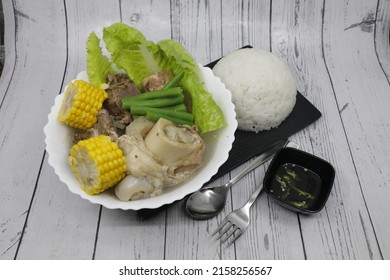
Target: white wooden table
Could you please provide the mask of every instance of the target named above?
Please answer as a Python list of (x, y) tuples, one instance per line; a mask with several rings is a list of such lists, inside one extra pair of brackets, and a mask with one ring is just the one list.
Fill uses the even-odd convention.
[[(311, 1), (269, 0), (209, 0), (193, 1), (166, 0), (152, 1), (132, 0), (100, 1), (52, 0), (3, 0), (5, 19), (5, 67), (0, 80), (0, 259), (390, 259), (390, 49), (389, 44), (390, 0), (315, 0)], [(55, 97), (76, 74), (86, 68), (85, 40), (92, 30), (117, 21), (121, 21), (140, 29), (150, 40), (172, 38), (183, 44), (201, 64), (205, 64), (247, 44), (268, 49), (280, 56), (289, 64), (296, 78), (299, 91), (322, 112), (323, 116), (315, 123), (290, 138), (305, 150), (329, 161), (334, 165), (337, 173), (333, 189), (325, 208), (318, 214), (309, 216), (297, 214), (280, 207), (263, 195), (258, 199), (251, 214), (252, 223), (248, 231), (231, 247), (222, 246), (209, 235), (227, 213), (243, 204), (263, 177), (266, 166), (257, 169), (234, 186), (226, 208), (218, 217), (205, 221), (194, 221), (183, 212), (181, 200), (148, 219), (143, 219), (134, 211), (110, 210), (92, 204), (71, 193), (59, 180), (47, 162), (43, 129)], [(236, 174), (242, 166), (211, 184), (220, 184)]]

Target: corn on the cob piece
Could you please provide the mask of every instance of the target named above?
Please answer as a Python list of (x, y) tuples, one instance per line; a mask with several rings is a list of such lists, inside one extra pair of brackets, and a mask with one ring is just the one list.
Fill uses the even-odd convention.
[(84, 130), (91, 128), (97, 121), (97, 113), (102, 108), (103, 102), (109, 95), (104, 90), (94, 86), (82, 80), (77, 80), (70, 83), (67, 88), (60, 108), (58, 117), (59, 121), (63, 122), (70, 126)]
[(71, 168), (81, 184), (81, 187), (86, 193), (91, 195), (99, 193), (115, 185), (126, 176), (126, 170), (125, 159), (122, 152), (114, 141), (113, 142), (109, 136), (101, 135), (95, 137), (80, 141), (71, 148), (68, 160)]

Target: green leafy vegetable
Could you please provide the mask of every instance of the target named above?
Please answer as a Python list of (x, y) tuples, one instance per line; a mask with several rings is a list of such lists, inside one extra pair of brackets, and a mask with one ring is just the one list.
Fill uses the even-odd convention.
[(109, 59), (103, 55), (102, 50), (100, 46), (100, 40), (93, 31), (89, 36), (87, 42), (87, 72), (89, 79), (89, 81), (92, 85), (99, 86), (104, 83), (106, 83), (106, 77), (108, 73), (112, 73), (114, 72), (111, 66)]
[(192, 101), (192, 113), (195, 119), (195, 123), (202, 133), (212, 131), (222, 127), (226, 124), (222, 111), (215, 102), (209, 92), (206, 91), (203, 81), (199, 74), (199, 67), (192, 57), (182, 45), (172, 40), (162, 40), (157, 44), (164, 54), (166, 61), (166, 66), (174, 75), (178, 75), (183, 70), (184, 74), (180, 82), (183, 87), (190, 93)]
[[(178, 83), (191, 95), (192, 111), (195, 123), (198, 127), (201, 133), (212, 131), (218, 129), (226, 124), (222, 111), (215, 102), (210, 93), (206, 90), (196, 62), (183, 46), (176, 42), (171, 40), (162, 40), (156, 44), (152, 41), (148, 41), (142, 33), (134, 28), (122, 23), (116, 23), (103, 29), (103, 38), (107, 49), (110, 53), (112, 62), (120, 69), (125, 70), (127, 74), (136, 84), (141, 90), (142, 86), (142, 80), (162, 70), (170, 71), (177, 79), (172, 82), (168, 87)], [(88, 74), (95, 83), (100, 83), (105, 80), (106, 73), (112, 71), (108, 59), (103, 56), (99, 44), (99, 40), (94, 33), (90, 36), (88, 44), (93, 47), (95, 53), (97, 48), (99, 56), (90, 54)], [(164, 99), (165, 106), (175, 105), (179, 103), (172, 103), (172, 99)], [(156, 100), (151, 100), (147, 102), (155, 106)], [(150, 104), (142, 104), (142, 106), (150, 107)], [(157, 106), (162, 107), (159, 100)], [(124, 107), (130, 107), (129, 103)]]
[(106, 44), (107, 50), (111, 53), (116, 53), (126, 49), (129, 45), (137, 43), (143, 43), (147, 41), (143, 34), (141, 32), (134, 28), (122, 23), (115, 23), (106, 28), (103, 29), (103, 38)]
[(106, 44), (107, 49), (111, 54), (112, 60), (118, 68), (124, 69), (130, 78), (133, 79), (140, 90), (142, 86), (141, 81), (151, 75), (162, 70), (159, 62), (161, 58), (158, 47), (151, 41), (147, 41), (142, 33), (136, 29), (122, 23), (117, 23), (103, 29), (103, 39)]

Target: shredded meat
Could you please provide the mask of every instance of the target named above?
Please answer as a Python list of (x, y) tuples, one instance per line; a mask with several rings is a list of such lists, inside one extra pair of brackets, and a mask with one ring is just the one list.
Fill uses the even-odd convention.
[(107, 110), (103, 109), (101, 109), (98, 113), (97, 119), (97, 123), (95, 124), (89, 129), (87, 131), (79, 132), (74, 133), (73, 138), (73, 143), (76, 143), (82, 140), (83, 140), (96, 136), (101, 135), (105, 135), (110, 136), (113, 141), (116, 142), (118, 138), (118, 136), (111, 117), (110, 116)]
[(139, 94), (140, 92), (135, 84), (127, 75), (123, 74), (109, 74), (107, 78), (109, 86), (107, 90), (108, 96), (107, 100), (104, 102), (104, 106), (114, 118), (114, 121), (119, 124), (128, 125), (132, 120), (130, 112), (122, 109), (122, 98), (126, 96), (131, 96)]
[(161, 89), (170, 79), (170, 75), (169, 72), (165, 71), (160, 71), (142, 80), (142, 85), (144, 90), (147, 91), (152, 91)]

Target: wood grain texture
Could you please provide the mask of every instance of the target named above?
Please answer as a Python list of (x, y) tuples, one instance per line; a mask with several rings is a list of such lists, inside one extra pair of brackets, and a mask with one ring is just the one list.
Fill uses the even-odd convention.
[[(236, 259), (299, 259), (303, 258), (303, 251), (302, 244), (294, 240), (300, 240), (300, 233), (296, 215), (293, 213), (285, 211), (281, 213), (278, 207), (277, 207), (263, 195), (253, 206), (251, 215), (252, 223), (246, 234), (236, 242), (235, 247)], [(223, 53), (227, 54), (245, 45), (251, 45), (269, 50), (270, 46), (270, 23), (271, 1), (222, 1), (222, 23)], [(264, 175), (264, 168), (260, 168), (247, 176), (233, 187), (231, 192), (232, 198), (232, 210), (241, 207), (246, 201), (255, 189), (261, 182)], [(244, 165), (231, 172), (231, 176), (234, 176), (248, 164)], [(277, 217), (277, 222), (271, 217)], [(283, 232), (287, 229), (290, 233)]]
[(387, 77), (390, 84), (390, 23), (389, 25), (390, 17), (390, 1), (382, 0), (378, 0), (375, 18), (375, 27), (374, 31), (375, 33), (375, 37), (374, 41), (376, 53), (380, 65), (382, 69)]
[[(196, 259), (224, 260), (245, 259), (390, 259), (390, 227), (388, 222), (390, 187), (390, 146), (389, 75), (390, 71), (389, 18), (390, 0), (325, 0), (319, 1), (257, 0), (184, 0), (149, 0), (86, 1), (66, 0), (46, 1), (4, 0), (3, 4), (6, 14), (6, 62), (0, 85), (0, 259)], [(110, 210), (90, 203), (71, 193), (47, 163), (48, 156), (44, 151), (44, 136), (42, 130), (55, 97), (78, 73), (86, 68), (85, 41), (92, 30), (101, 35), (101, 28), (119, 20), (141, 30), (152, 41), (171, 38), (183, 44), (199, 63), (205, 64), (248, 44), (271, 50), (289, 65), (297, 81), (298, 90), (323, 113), (322, 117), (312, 125), (290, 137), (304, 149), (331, 162), (336, 170), (335, 184), (325, 208), (316, 215), (299, 215), (282, 208), (263, 194), (252, 207), (250, 229), (229, 249), (211, 237), (211, 233), (230, 211), (243, 205), (264, 176), (267, 164), (248, 174), (232, 188), (225, 208), (221, 214), (207, 221), (191, 220), (183, 210), (184, 200), (176, 202), (147, 218), (134, 211)], [(248, 162), (210, 184), (215, 186), (224, 183), (245, 167)]]
[[(144, 220), (134, 211), (126, 211), (102, 209), (102, 213), (99, 230), (95, 258), (98, 259), (164, 259), (165, 233), (166, 215), (165, 210), (150, 219)], [(170, 26), (169, 22), (170, 14), (170, 2), (167, 0), (162, 1), (121, 1), (120, 9), (122, 21), (140, 30), (148, 39), (156, 41), (165, 38), (170, 38)]]
[(269, 49), (270, 45), (269, 29), (270, 27), (271, 0), (265, 0), (258, 1), (248, 0), (239, 1), (233, 0), (229, 0), (227, 1), (222, 1), (222, 31), (221, 36), (223, 51), (223, 55), (225, 55), (248, 44), (254, 47)]
[(0, 76), (0, 109), (2, 106), (2, 104), (14, 71), (16, 58), (15, 55), (15, 17), (14, 12), (13, 5), (11, 0), (2, 1), (4, 17), (4, 46), (6, 54), (4, 63), (3, 70)]
[(17, 259), (76, 259), (78, 260), (91, 259), (94, 253), (94, 248), (99, 217), (99, 206), (93, 205), (70, 192), (65, 184), (58, 182), (57, 176), (47, 162), (47, 156), (45, 159), (28, 219), (25, 233), (24, 234), (17, 255)]
[[(95, 241), (98, 227), (100, 207), (89, 203), (71, 193), (63, 183), (59, 181), (52, 168), (47, 163), (47, 154), (46, 154), (30, 213), (26, 231), (19, 250), (18, 259), (91, 259), (95, 251)], [(68, 36), (58, 43), (67, 47), (66, 71), (62, 73), (64, 81), (62, 91), (67, 84), (76, 77), (78, 72), (86, 70), (86, 41), (91, 31), (101, 32), (101, 27), (119, 20), (119, 1), (109, 9), (103, 9), (105, 1), (76, 1), (68, 0), (61, 8), (66, 16), (66, 30), (62, 31)], [(49, 236), (44, 233), (48, 231), (53, 232)]]
[(191, 1), (187, 0), (183, 1), (175, 0), (171, 0), (171, 29), (172, 39), (181, 43), (192, 55), (200, 64), (204, 65), (221, 57), (221, 0), (209, 0)]
[[(351, 183), (355, 176), (354, 167), (348, 154), (348, 145), (335, 100), (332, 94), (333, 90), (322, 55), (322, 5), (319, 1), (305, 2), (273, 1), (273, 11), (272, 31), (280, 35), (272, 38), (272, 51), (281, 56), (290, 66), (293, 71), (297, 81), (299, 90), (311, 100), (323, 114), (322, 118), (314, 125), (296, 135), (298, 143), (302, 143), (303, 149), (330, 161), (335, 166), (337, 175), (333, 191), (326, 208), (320, 214), (309, 216), (300, 216), (300, 221), (303, 241), (307, 258), (311, 259), (326, 258), (356, 259), (365, 258), (376, 258), (380, 257), (376, 244), (376, 241), (362, 195), (359, 190), (358, 181)], [(352, 230), (354, 230), (355, 239), (343, 238)], [(309, 36), (312, 40), (303, 40), (302, 34)]]
[[(262, 193), (251, 209), (251, 224), (245, 235), (235, 242), (235, 247), (237, 259), (304, 259), (304, 250), (301, 242), (300, 230), (296, 214), (282, 208), (269, 199), (265, 193)], [(234, 210), (244, 205), (257, 186), (262, 183), (268, 163), (267, 163), (247, 176), (246, 180), (241, 181), (232, 191)]]
[[(324, 51), (326, 63), (331, 77), (341, 117), (359, 182), (358, 186), (349, 184), (343, 187), (351, 188), (345, 195), (345, 199), (350, 198), (359, 191), (364, 197), (364, 201), (351, 201), (351, 206), (360, 207), (356, 204), (362, 204), (367, 208), (374, 231), (379, 244), (382, 257), (389, 258), (389, 240), (390, 228), (388, 224), (383, 222), (388, 214), (390, 205), (388, 204), (390, 176), (385, 170), (385, 166), (390, 166), (390, 144), (388, 140), (390, 132), (390, 112), (387, 107), (390, 102), (390, 87), (385, 75), (382, 70), (375, 55), (374, 42), (374, 30), (375, 16), (377, 5), (376, 1), (330, 1), (325, 4), (324, 25)], [(343, 224), (347, 224), (357, 215), (362, 216), (364, 212), (354, 212), (350, 213)], [(361, 257), (361, 247), (354, 247), (356, 258)], [(351, 225), (350, 231), (354, 229), (353, 242), (357, 238), (355, 226)], [(366, 228), (371, 225), (364, 222)], [(352, 70), (359, 67), (359, 71)]]
[(121, 21), (138, 29), (145, 35), (147, 39), (157, 42), (162, 39), (171, 38), (171, 22), (170, 18), (171, 14), (171, 2), (168, 0), (152, 0), (148, 1), (138, 0), (121, 0)]
[[(211, 1), (199, 1), (197, 2), (185, 0), (187, 1), (171, 1), (171, 21), (172, 39), (178, 41), (189, 51), (198, 62), (204, 65), (220, 57), (221, 55), (221, 2), (213, 0)], [(207, 221), (194, 221), (184, 214), (182, 207), (178, 203), (168, 209), (166, 240), (166, 259), (234, 259), (235, 257), (232, 251), (226, 250), (221, 251), (220, 244), (210, 237), (213, 229), (217, 227), (217, 222), (215, 218)], [(228, 180), (228, 175), (214, 181), (210, 185), (220, 185), (224, 181)]]
[[(1, 122), (0, 127), (0, 160), (1, 164), (0, 175), (0, 208), (2, 229), (0, 233), (0, 258), (13, 258), (15, 254), (23, 229), (35, 187), (38, 173), (41, 167), (44, 150), (44, 137), (42, 129), (45, 124), (53, 98), (58, 92), (61, 86), (66, 57), (65, 32), (65, 18), (58, 1), (42, 1), (35, 3), (28, 1), (17, 1), (14, 6), (16, 27), (15, 44), (15, 51), (16, 62), (13, 76), (1, 108), (0, 115)], [(54, 63), (60, 67), (47, 67)]]

